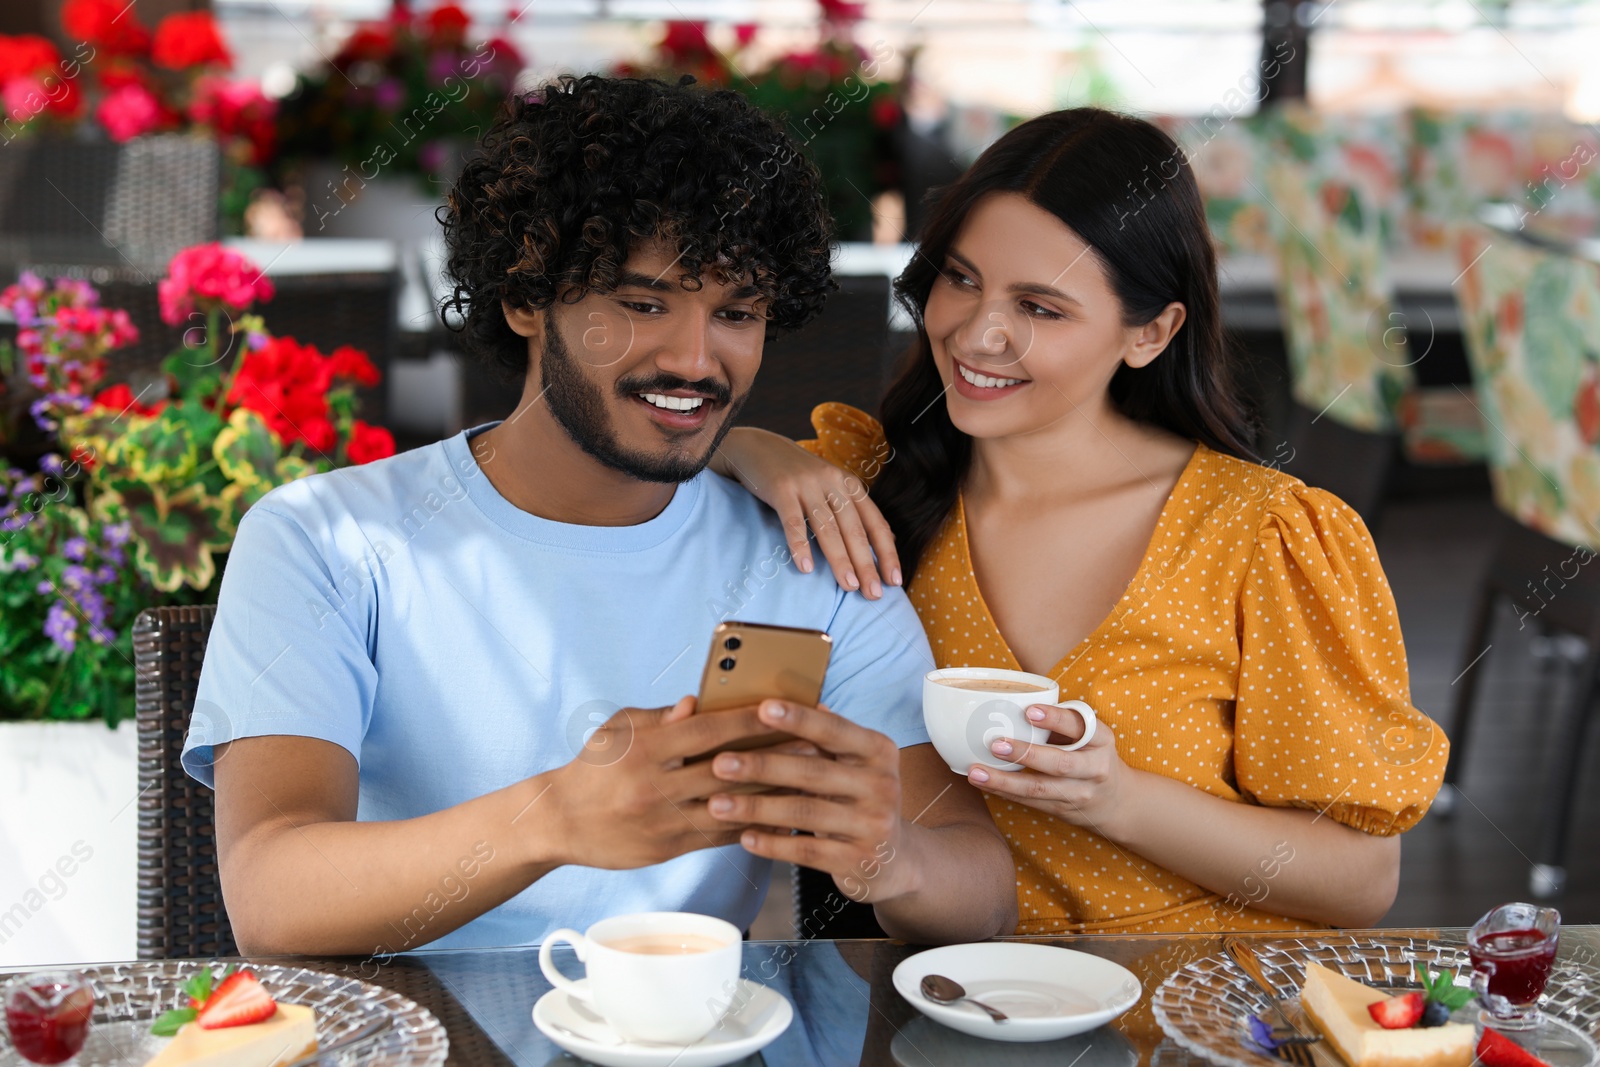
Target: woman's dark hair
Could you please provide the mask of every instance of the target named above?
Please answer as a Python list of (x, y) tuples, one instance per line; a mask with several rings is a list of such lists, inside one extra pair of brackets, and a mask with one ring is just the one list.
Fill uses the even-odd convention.
[(973, 206), (990, 193), (1014, 192), (1057, 217), (1091, 247), (1118, 298), (1127, 325), (1144, 325), (1172, 302), (1183, 303), (1187, 317), (1165, 350), (1144, 368), (1118, 367), (1109, 384), (1112, 401), (1123, 415), (1199, 441), (1220, 452), (1253, 460), (1255, 417), (1236, 387), (1237, 367), (1222, 338), (1215, 257), (1199, 192), (1182, 150), (1162, 130), (1145, 121), (1094, 108), (1078, 108), (1042, 115), (1009, 131), (984, 152), (964, 176), (944, 191), (922, 230), (918, 253), (895, 282), (895, 297), (915, 321), (918, 336), (883, 401), (880, 413), (892, 459), (885, 463), (870, 494), (894, 530), (907, 582), (955, 504), (972, 456), (972, 442), (949, 419), (923, 316), (929, 293), (942, 273), (947, 253)]
[[(509, 96), (439, 210), (447, 251), (446, 274), (453, 286), (439, 308), (447, 326), (462, 330), (465, 347), (507, 377), (522, 378), (528, 367), (527, 341), (506, 324), (501, 304), (547, 309), (566, 286), (573, 302), (590, 290), (610, 291), (634, 243), (658, 237), (672, 241), (682, 253), (677, 262), (680, 281), (694, 289), (708, 268), (722, 278), (748, 277), (769, 302), (768, 339), (803, 325), (820, 311), (830, 288), (830, 231), (820, 174), (782, 127), (735, 91), (695, 88), (688, 76), (673, 86), (657, 80), (568, 75), (529, 93)], [(460, 326), (452, 325), (446, 311), (461, 316)]]

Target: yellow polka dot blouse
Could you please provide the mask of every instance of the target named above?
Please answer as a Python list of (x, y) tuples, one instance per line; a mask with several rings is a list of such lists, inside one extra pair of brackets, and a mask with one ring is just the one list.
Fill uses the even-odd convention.
[[(1309, 809), (1367, 833), (1392, 836), (1420, 820), (1439, 787), (1449, 748), (1441, 730), (1410, 704), (1408, 668), (1395, 605), (1370, 535), (1357, 514), (1336, 497), (1280, 472), (1198, 446), (1159, 517), (1149, 550), (1115, 609), (1052, 671), (1064, 699), (1085, 699), (1115, 732), (1119, 756), (1129, 766), (1164, 775), (1230, 801)], [(1259, 910), (1241, 895), (1224, 899), (1093, 833), (1007, 799), (987, 800), (1016, 860), (1021, 934), (1103, 931), (1142, 933), (1300, 928), (1312, 925)], [(1021, 669), (985, 605), (969, 556), (963, 507), (958, 503), (920, 562), (908, 593), (924, 624), (938, 667), (982, 665)], [(843, 404), (823, 404), (812, 413), (818, 438), (801, 446), (869, 481), (890, 457), (879, 424), (869, 416)]]

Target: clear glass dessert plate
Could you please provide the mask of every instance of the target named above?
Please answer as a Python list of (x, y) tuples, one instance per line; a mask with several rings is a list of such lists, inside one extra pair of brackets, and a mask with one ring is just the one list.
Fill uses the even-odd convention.
[[(318, 1044), (324, 1047), (352, 1033), (379, 1016), (393, 1018), (392, 1028), (376, 1039), (350, 1051), (328, 1056), (328, 1067), (364, 1067), (381, 1064), (390, 1067), (438, 1067), (445, 1062), (449, 1043), (442, 1025), (430, 1012), (398, 993), (354, 979), (301, 968), (267, 965), (249, 967), (275, 1000), (308, 1006), (316, 1010)], [(165, 960), (74, 967), (93, 986), (96, 1002), (90, 1034), (72, 1067), (141, 1067), (169, 1040), (149, 1034), (150, 1025), (164, 1011), (181, 1006), (183, 983), (207, 965), (201, 961)], [(0, 1020), (0, 1067), (32, 1067), (11, 1047)], [(214, 973), (221, 974), (222, 964), (209, 964)]]
[[(1284, 1067), (1284, 1062), (1256, 1046), (1249, 1036), (1248, 1018), (1257, 1012), (1274, 1021), (1271, 1002), (1224, 953), (1185, 965), (1166, 979), (1152, 998), (1152, 1012), (1165, 1034), (1184, 1050), (1227, 1067)], [(1305, 976), (1304, 962), (1311, 961), (1377, 988), (1392, 990), (1421, 989), (1412, 964), (1419, 961), (1433, 970), (1455, 969), (1458, 984), (1465, 984), (1470, 965), (1465, 945), (1400, 936), (1362, 938), (1324, 935), (1315, 938), (1251, 941), (1267, 978), (1278, 989), (1291, 1018), (1302, 1018), (1297, 997)], [(1541, 1008), (1552, 1025), (1548, 1026), (1539, 1053), (1555, 1067), (1585, 1067), (1596, 1062), (1596, 1042), (1600, 1037), (1600, 970), (1570, 961), (1556, 963)], [(1474, 1004), (1456, 1013), (1455, 1021), (1474, 1021), (1479, 1008)], [(1343, 1061), (1330, 1048), (1328, 1060), (1343, 1067)]]

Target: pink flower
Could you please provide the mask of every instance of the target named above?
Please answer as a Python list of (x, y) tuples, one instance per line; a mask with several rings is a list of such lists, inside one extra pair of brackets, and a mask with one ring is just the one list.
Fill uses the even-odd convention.
[(184, 249), (175, 255), (168, 268), (167, 276), (158, 283), (158, 296), (163, 322), (178, 326), (198, 305), (203, 311), (218, 306), (242, 311), (257, 301), (271, 300), (275, 288), (255, 264), (242, 255), (214, 242)]
[(159, 124), (162, 116), (159, 102), (153, 94), (140, 84), (128, 82), (109, 92), (102, 100), (97, 110), (97, 117), (113, 141), (124, 142), (155, 129)]
[(20, 124), (29, 121), (42, 110), (47, 99), (42, 82), (36, 75), (21, 75), (6, 80), (0, 88), (0, 95), (6, 116)]

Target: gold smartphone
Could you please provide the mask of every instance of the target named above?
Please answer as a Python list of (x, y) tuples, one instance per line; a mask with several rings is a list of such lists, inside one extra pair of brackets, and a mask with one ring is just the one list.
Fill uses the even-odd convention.
[[(751, 707), (770, 697), (814, 707), (819, 703), (831, 650), (831, 636), (819, 630), (732, 621), (720, 623), (714, 630), (698, 696), (697, 712), (704, 713)], [(731, 742), (717, 751), (746, 749), (771, 745), (787, 739), (787, 734), (775, 732)]]

